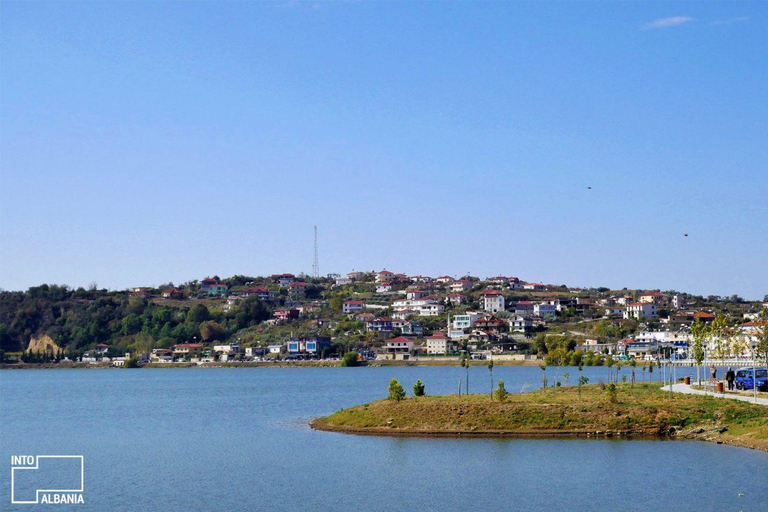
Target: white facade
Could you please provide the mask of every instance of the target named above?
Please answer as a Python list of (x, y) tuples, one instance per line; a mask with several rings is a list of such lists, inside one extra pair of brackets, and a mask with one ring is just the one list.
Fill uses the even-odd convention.
[(534, 304), (534, 315), (538, 316), (542, 318), (547, 317), (552, 317), (556, 316), (556, 305), (547, 303), (540, 304)]
[(638, 320), (645, 318), (654, 318), (658, 317), (657, 307), (656, 304), (650, 303), (642, 303), (638, 302), (638, 303), (629, 304), (624, 311), (623, 319), (628, 319), (632, 318)]
[(494, 313), (505, 310), (505, 298), (501, 293), (493, 291), (488, 291), (483, 294), (483, 299), (484, 311)]

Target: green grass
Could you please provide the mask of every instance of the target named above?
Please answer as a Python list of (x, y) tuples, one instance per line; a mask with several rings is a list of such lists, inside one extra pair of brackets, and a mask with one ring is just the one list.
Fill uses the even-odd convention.
[(576, 387), (540, 390), (523, 394), (510, 394), (505, 402), (492, 401), (488, 395), (409, 397), (401, 401), (381, 400), (337, 412), (312, 423), (318, 428), (377, 433), (449, 434), (453, 433), (556, 434), (578, 434), (610, 432), (661, 435), (703, 429), (708, 432), (726, 427), (728, 440), (768, 450), (768, 407), (738, 401), (699, 396), (675, 394), (672, 400), (653, 383), (635, 384), (634, 389), (623, 383), (617, 385), (615, 402), (611, 400), (610, 393), (598, 385), (583, 385), (581, 400)]

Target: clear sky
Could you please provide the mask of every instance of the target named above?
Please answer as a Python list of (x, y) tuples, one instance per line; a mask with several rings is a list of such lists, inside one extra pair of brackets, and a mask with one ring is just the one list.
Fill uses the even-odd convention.
[(1, 2), (0, 7), (0, 287), (13, 290), (44, 283), (121, 288), (222, 275), (312, 271), (313, 225), (319, 225), (321, 273), (382, 269), (429, 275), (515, 275), (522, 279), (577, 286), (643, 287), (762, 299), (768, 285), (768, 3), (342, 2), (53, 2)]

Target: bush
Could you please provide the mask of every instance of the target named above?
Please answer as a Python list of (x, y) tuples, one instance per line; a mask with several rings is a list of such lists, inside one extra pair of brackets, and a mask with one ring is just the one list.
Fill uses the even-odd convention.
[(358, 366), (358, 356), (359, 356), (358, 352), (352, 351), (346, 353), (343, 357), (341, 364), (342, 367), (353, 367)]
[(617, 389), (615, 384), (614, 383), (610, 383), (606, 388), (609, 395), (610, 402), (612, 403), (616, 403), (617, 401)]
[(140, 368), (140, 366), (138, 362), (138, 358), (134, 357), (132, 357), (127, 360), (125, 364), (125, 368)]
[(497, 389), (495, 392), (496, 397), (498, 401), (503, 402), (507, 399), (508, 395), (509, 394), (505, 388), (503, 380), (499, 380)]
[(402, 400), (405, 396), (405, 391), (395, 377), (390, 382), (388, 388), (388, 399), (398, 401)]
[(415, 396), (424, 396), (425, 394), (425, 387), (421, 380), (417, 380), (413, 387), (413, 392)]

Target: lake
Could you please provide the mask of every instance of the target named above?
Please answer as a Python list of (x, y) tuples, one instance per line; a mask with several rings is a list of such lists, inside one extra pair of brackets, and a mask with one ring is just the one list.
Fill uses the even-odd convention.
[[(84, 505), (57, 505), (53, 509), (109, 511), (265, 510), (274, 511), (440, 511), (453, 510), (696, 511), (765, 510), (768, 502), (768, 453), (710, 443), (654, 440), (450, 439), (369, 437), (312, 431), (306, 424), (312, 418), (385, 396), (390, 379), (397, 376), (410, 396), (412, 384), (421, 378), (428, 394), (454, 393), (464, 372), (459, 367), (388, 367), (380, 368), (260, 368), (104, 370), (0, 370), (0, 428), (2, 459), (8, 465), (13, 455), (74, 454), (84, 456)], [(510, 393), (542, 385), (539, 367), (494, 367), (494, 379), (503, 379)], [(1, 510), (33, 510), (46, 505), (10, 505), (10, 469), (2, 472)], [(489, 371), (484, 367), (470, 369), (470, 392), (489, 392)], [(607, 368), (584, 368), (592, 383), (607, 376)], [(577, 382), (579, 370), (570, 368), (570, 384)], [(553, 368), (546, 370), (552, 382)]]

